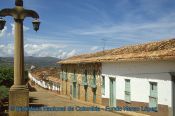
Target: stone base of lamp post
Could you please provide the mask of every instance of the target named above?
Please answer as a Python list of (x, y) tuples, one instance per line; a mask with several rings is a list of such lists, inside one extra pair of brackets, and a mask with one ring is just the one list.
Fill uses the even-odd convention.
[(28, 88), (24, 85), (14, 85), (10, 88), (9, 93), (9, 116), (27, 116), (29, 115), (29, 111), (28, 113), (27, 109), (29, 106), (29, 92)]

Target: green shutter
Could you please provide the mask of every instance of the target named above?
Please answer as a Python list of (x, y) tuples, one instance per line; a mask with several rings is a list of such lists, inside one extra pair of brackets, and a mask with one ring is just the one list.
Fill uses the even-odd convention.
[(150, 99), (149, 106), (152, 107), (157, 107), (157, 93), (158, 95), (157, 90), (157, 83), (153, 82), (150, 82), (150, 94), (149, 101)]
[(73, 83), (73, 98), (76, 98), (76, 83)]
[(63, 80), (66, 80), (66, 72), (63, 71)]
[(112, 82), (110, 78), (110, 104), (108, 105), (112, 106), (112, 91), (113, 93), (112, 86)]
[(96, 88), (97, 87), (96, 84), (96, 73), (94, 69), (93, 75), (93, 79), (91, 81), (91, 86), (92, 88)]
[(84, 85), (88, 85), (87, 80), (87, 70), (85, 70), (84, 75), (83, 77), (82, 75), (82, 84)]
[(80, 84), (78, 84), (78, 99), (80, 99), (80, 93), (81, 95), (80, 90)]
[(127, 79), (125, 81), (125, 100), (126, 102), (130, 102), (131, 101), (130, 92), (130, 81), (131, 80)]
[(87, 90), (87, 86), (85, 89), (85, 101), (88, 101), (88, 97)]
[(63, 72), (60, 71), (60, 79), (64, 78), (63, 77)]
[(96, 89), (93, 89), (93, 103), (96, 103)]
[(112, 79), (110, 79), (110, 104), (108, 105), (113, 106), (114, 106), (114, 80)]
[(75, 73), (73, 74), (71, 74), (71, 78), (73, 83), (76, 82), (77, 82), (77, 78)]
[(106, 77), (102, 76), (102, 94), (105, 95), (105, 78)]

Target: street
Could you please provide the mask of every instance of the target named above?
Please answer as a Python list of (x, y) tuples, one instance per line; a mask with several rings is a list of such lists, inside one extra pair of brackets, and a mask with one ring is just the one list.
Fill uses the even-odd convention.
[[(62, 107), (66, 106), (66, 107), (70, 106), (74, 107), (78, 106), (82, 107), (82, 106), (86, 107), (90, 107), (92, 106), (88, 106), (82, 103), (81, 102), (81, 101), (74, 100), (70, 100), (69, 97), (63, 96), (53, 92), (46, 90), (45, 90), (41, 88), (36, 86), (36, 88), (35, 86), (36, 91), (30, 92), (30, 106), (34, 107), (40, 107), (47, 106), (48, 108), (51, 107)], [(102, 111), (31, 111), (29, 112), (29, 116), (123, 116), (123, 115), (111, 112), (100, 110)]]

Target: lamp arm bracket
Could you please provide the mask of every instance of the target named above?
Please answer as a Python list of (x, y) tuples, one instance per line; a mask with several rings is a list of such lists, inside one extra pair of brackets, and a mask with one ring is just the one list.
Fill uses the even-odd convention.
[(39, 17), (38, 13), (32, 10), (30, 10), (24, 9), (24, 17), (30, 17), (34, 18), (39, 19)]
[(10, 16), (14, 16), (14, 15), (16, 11), (13, 9), (8, 8), (0, 10), (0, 17)]

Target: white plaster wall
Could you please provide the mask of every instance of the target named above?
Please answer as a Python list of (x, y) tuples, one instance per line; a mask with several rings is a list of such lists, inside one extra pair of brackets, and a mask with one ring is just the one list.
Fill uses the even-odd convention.
[(38, 80), (34, 77), (33, 77), (31, 73), (28, 73), (28, 77), (37, 84), (44, 88), (48, 88), (45, 82), (46, 81), (40, 80)]
[(102, 66), (102, 75), (105, 76), (105, 95), (102, 95), (103, 98), (109, 98), (109, 77), (115, 77), (116, 79), (116, 98), (119, 99), (124, 100), (125, 98), (124, 94), (125, 88), (125, 79), (130, 79), (131, 89), (131, 101), (147, 102), (148, 104), (149, 100), (150, 90), (150, 86), (149, 82), (157, 82), (158, 86), (158, 104), (162, 104), (167, 105), (171, 107), (172, 105), (172, 98), (171, 77), (169, 73), (170, 72), (175, 72), (175, 62), (171, 61), (159, 61), (155, 62), (142, 62), (122, 63), (103, 63)]

